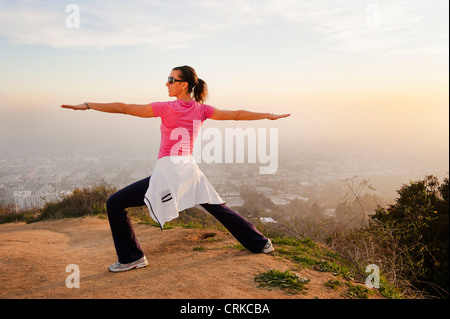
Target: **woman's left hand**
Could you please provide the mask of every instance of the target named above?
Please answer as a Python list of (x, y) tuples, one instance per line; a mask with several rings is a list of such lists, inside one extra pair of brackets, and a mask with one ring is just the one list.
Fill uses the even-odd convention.
[(64, 105), (64, 104), (60, 106), (63, 108), (64, 108), (76, 110), (86, 110), (88, 109), (86, 105), (85, 104), (71, 105)]

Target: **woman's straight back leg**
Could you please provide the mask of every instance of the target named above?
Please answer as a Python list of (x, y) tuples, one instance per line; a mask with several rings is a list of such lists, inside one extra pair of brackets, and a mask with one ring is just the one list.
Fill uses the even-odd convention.
[(129, 263), (142, 258), (144, 254), (138, 240), (137, 239), (128, 213), (125, 208), (144, 206), (144, 195), (148, 188), (150, 177), (149, 177), (132, 184), (111, 195), (106, 204), (109, 223), (110, 225), (114, 243), (118, 257), (118, 261), (121, 263)]

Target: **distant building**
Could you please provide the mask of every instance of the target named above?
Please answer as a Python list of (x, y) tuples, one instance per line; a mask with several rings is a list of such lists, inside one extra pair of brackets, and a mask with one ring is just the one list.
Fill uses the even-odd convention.
[(263, 224), (270, 223), (279, 223), (271, 217), (261, 217), (260, 220)]
[(305, 202), (309, 200), (309, 199), (301, 196), (297, 194), (287, 194), (285, 193), (281, 194), (277, 194), (277, 191), (270, 187), (255, 186), (253, 189), (260, 194), (261, 194), (270, 199), (273, 204), (278, 205), (288, 205), (291, 201), (295, 199), (299, 199), (305, 201)]
[(14, 191), (14, 202), (18, 210), (19, 209), (23, 209), (35, 207), (37, 208), (42, 207), (47, 203), (51, 202), (55, 202), (61, 199), (63, 195), (67, 194), (68, 192), (53, 193), (49, 193), (32, 195), (32, 191)]
[(239, 195), (239, 193), (236, 194), (238, 195), (228, 195), (231, 193), (227, 193), (229, 194), (224, 196), (221, 195), (222, 199), (226, 202), (227, 206), (232, 207), (238, 207), (244, 205), (245, 201)]
[(275, 204), (276, 205), (288, 205), (291, 201), (295, 199), (299, 199), (303, 201), (307, 202), (309, 199), (296, 194), (278, 194), (280, 195), (272, 196), (270, 198), (271, 202)]

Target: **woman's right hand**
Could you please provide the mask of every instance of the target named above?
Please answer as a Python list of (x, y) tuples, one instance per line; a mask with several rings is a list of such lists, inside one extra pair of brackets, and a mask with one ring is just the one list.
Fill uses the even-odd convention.
[(88, 109), (86, 105), (85, 104), (71, 105), (67, 105), (63, 104), (62, 106), (61, 104), (61, 108), (65, 108), (75, 110), (86, 110)]

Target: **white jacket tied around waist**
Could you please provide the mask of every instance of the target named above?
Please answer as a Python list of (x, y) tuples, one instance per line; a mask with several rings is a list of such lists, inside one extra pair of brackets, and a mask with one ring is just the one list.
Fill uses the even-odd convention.
[(192, 156), (166, 156), (157, 160), (152, 174), (150, 180), (149, 187), (145, 195), (144, 201), (148, 207), (151, 217), (163, 228), (165, 223), (179, 216), (178, 212), (196, 205), (205, 203), (212, 204), (221, 204), (225, 203), (215, 190), (199, 168), (197, 164)]

